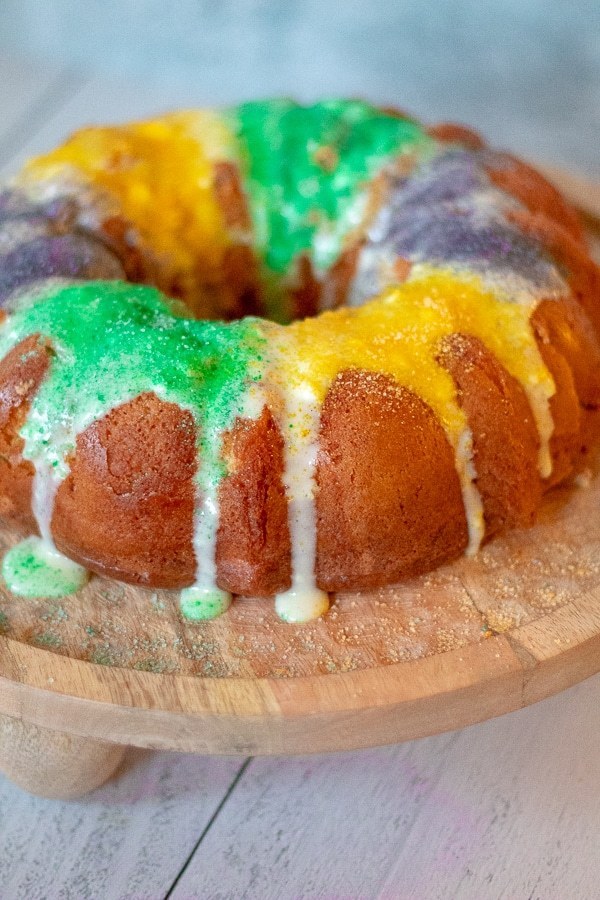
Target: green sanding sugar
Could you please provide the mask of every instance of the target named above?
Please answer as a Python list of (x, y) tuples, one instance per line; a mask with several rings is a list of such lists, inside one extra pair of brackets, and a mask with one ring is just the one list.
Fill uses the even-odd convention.
[(2, 565), (2, 575), (11, 592), (19, 596), (30, 598), (57, 598), (74, 593), (83, 587), (88, 579), (88, 572), (82, 567), (63, 556), (39, 538), (34, 536), (25, 539), (12, 548), (5, 556)]
[(365, 184), (396, 156), (411, 149), (422, 153), (433, 143), (415, 122), (380, 110), (362, 101), (330, 100), (303, 107), (287, 100), (245, 103), (229, 111), (228, 120), (240, 140), (258, 248), (268, 269), (277, 274), (285, 273), (296, 256), (308, 251), (317, 270), (327, 269), (340, 254), (344, 236), (362, 221), (366, 199)]
[[(55, 288), (27, 299), (11, 317), (0, 335), (0, 358), (28, 335), (39, 334), (50, 340), (53, 352), (48, 373), (33, 400), (28, 418), (20, 432), (25, 441), (24, 456), (54, 472), (59, 480), (68, 473), (67, 455), (74, 450), (76, 435), (111, 409), (145, 392), (154, 392), (162, 399), (176, 403), (190, 411), (198, 428), (199, 451), (215, 446), (215, 435), (231, 425), (242, 408), (247, 383), (259, 379), (264, 340), (257, 320), (247, 319), (228, 324), (187, 319), (176, 314), (175, 307), (154, 288), (122, 282), (89, 282)], [(202, 482), (218, 480), (222, 474), (220, 461), (208, 452), (203, 457)]]

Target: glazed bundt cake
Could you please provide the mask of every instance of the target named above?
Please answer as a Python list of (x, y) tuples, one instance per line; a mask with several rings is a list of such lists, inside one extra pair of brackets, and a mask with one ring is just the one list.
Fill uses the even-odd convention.
[(51, 597), (76, 591), (91, 571), (141, 585), (181, 589), (182, 611), (191, 618), (208, 618), (225, 610), (232, 595), (274, 597), (280, 617), (301, 622), (326, 611), (329, 591), (369, 589), (416, 575), (478, 548), (482, 540), (505, 529), (532, 523), (543, 492), (575, 470), (586, 447), (586, 426), (600, 398), (599, 279), (576, 214), (537, 172), (506, 153), (491, 150), (471, 131), (446, 124), (427, 129), (405, 115), (357, 101), (328, 101), (305, 107), (280, 99), (218, 111), (190, 111), (118, 127), (85, 129), (45, 156), (30, 161), (0, 196), (0, 512), (29, 533), (3, 559), (5, 583), (16, 594)]

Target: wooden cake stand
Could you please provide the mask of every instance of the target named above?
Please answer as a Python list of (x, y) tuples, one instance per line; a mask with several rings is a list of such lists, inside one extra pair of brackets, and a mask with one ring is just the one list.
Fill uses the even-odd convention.
[[(562, 690), (600, 670), (600, 463), (590, 458), (589, 468), (571, 484), (558, 488), (547, 497), (536, 526), (491, 542), (473, 559), (463, 559), (423, 577), (370, 593), (336, 595), (326, 618), (299, 626), (279, 622), (269, 601), (239, 600), (219, 620), (194, 624), (181, 620), (176, 593), (132, 588), (94, 577), (83, 592), (62, 600), (19, 600), (0, 587), (0, 771), (32, 793), (63, 798), (76, 797), (103, 783), (114, 772), (129, 746), (220, 754), (270, 754), (333, 751), (391, 743), (454, 729), (520, 708)], [(9, 547), (17, 538), (7, 530), (0, 532), (0, 552)], [(589, 214), (590, 188), (582, 200)]]

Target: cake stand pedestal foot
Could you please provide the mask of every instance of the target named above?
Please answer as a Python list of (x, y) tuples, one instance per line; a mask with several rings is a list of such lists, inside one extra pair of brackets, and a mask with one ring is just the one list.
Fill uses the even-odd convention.
[(0, 771), (16, 784), (30, 793), (42, 797), (65, 800), (77, 798), (100, 786), (112, 776), (123, 758), (126, 748), (118, 745), (46, 729), (0, 714)]

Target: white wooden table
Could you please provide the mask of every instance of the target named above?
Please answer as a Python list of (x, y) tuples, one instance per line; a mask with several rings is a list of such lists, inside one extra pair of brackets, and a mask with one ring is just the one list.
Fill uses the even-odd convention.
[[(600, 676), (535, 707), (458, 732), (390, 748), (328, 756), (258, 759), (223, 759), (138, 751), (129, 756), (119, 778), (81, 801), (66, 803), (34, 799), (0, 777), (0, 900), (90, 898), (141, 900), (164, 898), (250, 898), (254, 900), (429, 900), (433, 898), (535, 900), (600, 898), (600, 854), (597, 849), (600, 820)], [(81, 123), (149, 115), (169, 106), (192, 105), (207, 101), (197, 89), (130, 87), (0, 57), (0, 172), (6, 174), (28, 155), (52, 145)]]

